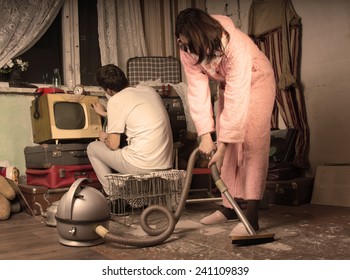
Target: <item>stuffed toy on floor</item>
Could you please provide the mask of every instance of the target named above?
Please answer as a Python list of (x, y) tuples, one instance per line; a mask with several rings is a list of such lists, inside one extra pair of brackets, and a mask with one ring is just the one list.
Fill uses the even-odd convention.
[(15, 190), (13, 189), (11, 185), (6, 178), (0, 175), (0, 221), (2, 220), (6, 220), (10, 217), (11, 211), (11, 202), (16, 196)]

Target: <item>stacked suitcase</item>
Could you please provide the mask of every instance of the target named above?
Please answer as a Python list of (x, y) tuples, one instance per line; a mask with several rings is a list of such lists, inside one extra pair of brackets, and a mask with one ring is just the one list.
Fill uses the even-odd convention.
[(288, 129), (271, 131), (271, 138), (270, 161), (266, 185), (265, 192), (265, 196), (270, 204), (296, 206), (310, 202), (312, 195), (314, 178), (302, 176), (301, 169), (297, 167), (292, 163), (295, 155), (295, 150), (294, 148), (297, 134), (297, 130), (292, 128)]
[(65, 194), (76, 179), (86, 177), (92, 181), (91, 185), (97, 188), (101, 188), (100, 184), (88, 158), (86, 150), (88, 143), (60, 143), (56, 144), (42, 144), (24, 147), (24, 151), (26, 166), (26, 176), (27, 180), (26, 184), (19, 184), (19, 187), (35, 215), (39, 215), (42, 209), (44, 212), (49, 205), (53, 202), (58, 200)]
[(266, 192), (268, 203), (272, 204), (294, 206), (298, 206), (310, 202), (311, 200), (313, 188), (314, 178), (310, 177), (304, 177), (300, 176), (292, 179), (287, 180), (271, 181), (267, 181), (266, 186)]

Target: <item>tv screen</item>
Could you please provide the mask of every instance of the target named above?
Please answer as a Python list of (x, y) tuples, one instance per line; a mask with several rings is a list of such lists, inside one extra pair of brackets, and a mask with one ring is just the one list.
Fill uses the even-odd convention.
[(54, 105), (54, 114), (55, 124), (58, 129), (72, 129), (70, 130), (77, 129), (82, 129), (84, 128), (86, 123), (86, 119), (85, 112), (83, 107), (80, 103), (74, 102), (56, 102)]

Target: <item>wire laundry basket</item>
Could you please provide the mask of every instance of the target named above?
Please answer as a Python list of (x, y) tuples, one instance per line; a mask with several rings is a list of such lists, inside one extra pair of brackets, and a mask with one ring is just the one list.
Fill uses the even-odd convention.
[(185, 179), (186, 171), (182, 170), (172, 169), (173, 170), (160, 171), (143, 174), (122, 174), (118, 173), (105, 175), (109, 182), (108, 191), (108, 199), (110, 203), (110, 207), (112, 218), (127, 225), (130, 225), (137, 222), (137, 218), (146, 207), (153, 205), (160, 205), (164, 206), (171, 211), (175, 211), (178, 206)]

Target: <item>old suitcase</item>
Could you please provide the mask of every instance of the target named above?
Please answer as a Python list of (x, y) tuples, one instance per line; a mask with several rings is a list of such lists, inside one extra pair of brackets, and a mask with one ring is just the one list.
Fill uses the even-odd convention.
[(301, 176), (301, 169), (297, 167), (291, 162), (281, 162), (279, 163), (270, 163), (269, 165), (267, 179), (269, 181), (273, 181), (290, 180)]
[[(48, 207), (55, 201), (59, 201), (64, 194), (69, 190), (69, 187), (58, 188), (56, 189), (52, 189), (41, 186), (33, 185), (29, 185), (20, 183), (18, 186), (25, 199), (27, 203), (28, 208), (24, 206), (24, 210), (29, 214), (32, 215), (40, 215), (42, 210), (45, 212)], [(94, 187), (102, 191), (102, 187), (100, 183), (89, 183), (88, 186)]]
[(184, 108), (180, 97), (163, 97), (162, 99), (167, 111), (169, 116), (170, 122), (173, 132), (178, 132), (182, 129), (186, 130), (186, 119), (184, 111)]
[(127, 76), (131, 85), (133, 86), (137, 85), (141, 82), (160, 80), (163, 85), (161, 86), (152, 86), (160, 95), (167, 110), (171, 124), (174, 142), (179, 141), (180, 133), (181, 130), (186, 130), (187, 126), (183, 103), (181, 98), (170, 84), (176, 84), (181, 82), (181, 68), (180, 61), (174, 57), (148, 56), (144, 57), (136, 57), (130, 58), (127, 62)]
[(70, 186), (76, 179), (84, 177), (90, 178), (92, 182), (99, 182), (95, 172), (90, 164), (86, 165), (54, 165), (49, 168), (45, 169), (26, 169), (27, 181), (27, 185), (34, 185), (41, 186), (49, 188), (57, 188)]
[(178, 141), (180, 134), (180, 130), (186, 130), (187, 126), (186, 118), (184, 108), (182, 101), (180, 97), (172, 87), (169, 85), (161, 87), (154, 86), (155, 89), (159, 94), (162, 98), (163, 103), (167, 111), (172, 129), (173, 135), (176, 139), (173, 141)]
[(25, 209), (28, 214), (40, 215), (41, 211), (45, 211), (54, 201), (58, 201), (69, 189), (69, 187), (54, 189), (49, 189), (45, 187), (36, 185), (18, 184), (19, 188), (24, 196), (27, 202), (30, 209)]
[(138, 84), (142, 81), (156, 80), (160, 79), (162, 83), (171, 83), (175, 84), (181, 82), (181, 68), (180, 61), (175, 58), (170, 56), (166, 57), (156, 56), (146, 56), (144, 57), (136, 57), (130, 58), (127, 62), (127, 76), (131, 86), (134, 86)]
[(287, 205), (296, 206), (307, 203), (311, 201), (313, 186), (314, 178), (310, 177), (300, 177), (289, 180), (273, 181), (266, 181), (266, 187), (265, 191), (267, 195), (269, 205), (270, 204)]
[(44, 144), (24, 147), (25, 160), (26, 168), (49, 168), (55, 165), (83, 165), (90, 164), (86, 151), (88, 143), (62, 143), (58, 144)]

